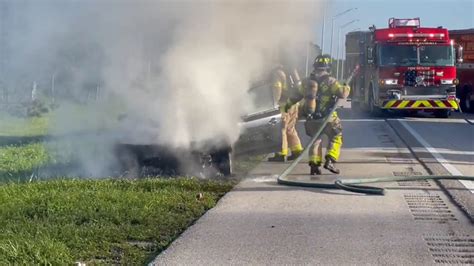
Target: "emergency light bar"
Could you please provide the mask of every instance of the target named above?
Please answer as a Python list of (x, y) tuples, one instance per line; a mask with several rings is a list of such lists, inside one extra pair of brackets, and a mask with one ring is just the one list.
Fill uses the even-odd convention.
[(388, 36), (390, 38), (402, 37), (415, 38), (425, 37), (434, 38), (436, 37), (441, 39), (445, 37), (445, 34), (443, 33), (399, 33), (393, 34), (395, 33), (389, 33)]
[(420, 20), (419, 18), (407, 19), (402, 19), (390, 18), (389, 21), (389, 28), (408, 27), (420, 27)]

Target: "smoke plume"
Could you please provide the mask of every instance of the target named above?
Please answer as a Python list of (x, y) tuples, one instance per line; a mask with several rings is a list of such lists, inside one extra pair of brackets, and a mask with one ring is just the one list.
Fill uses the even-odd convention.
[[(319, 13), (316, 3), (312, 1), (270, 0), (202, 0), (194, 1), (82, 0), (12, 0), (4, 2), (3, 7), (8, 14), (3, 23), (9, 32), (4, 49), (8, 49), (8, 59), (3, 67), (4, 71), (3, 80), (11, 88), (37, 82), (45, 95), (54, 94), (56, 98), (60, 98), (82, 103), (100, 94), (99, 104), (112, 101), (118, 105), (112, 112), (99, 107), (90, 108), (98, 112), (88, 117), (92, 124), (116, 119), (117, 112), (128, 115), (122, 133), (130, 142), (162, 144), (185, 148), (194, 143), (200, 143), (215, 139), (223, 139), (231, 143), (237, 140), (239, 133), (238, 124), (242, 115), (251, 111), (253, 107), (247, 92), (254, 82), (265, 78), (273, 65), (279, 62), (295, 64), (301, 63), (308, 41), (313, 41)], [(76, 117), (81, 115), (66, 107), (57, 117), (54, 130), (77, 127)], [(53, 93), (50, 87), (53, 78), (55, 83)], [(88, 123), (82, 123), (83, 129), (87, 131)]]

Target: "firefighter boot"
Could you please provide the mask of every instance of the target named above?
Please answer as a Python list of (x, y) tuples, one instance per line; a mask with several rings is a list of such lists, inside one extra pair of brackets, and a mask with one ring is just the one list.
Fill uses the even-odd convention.
[(313, 162), (309, 162), (310, 170), (310, 175), (321, 175), (322, 173), (320, 169), (320, 164), (315, 163)]
[(286, 162), (286, 160), (287, 156), (281, 153), (274, 153), (276, 154), (272, 157), (269, 157), (268, 160), (270, 162)]
[(340, 170), (335, 167), (335, 161), (332, 157), (328, 156), (326, 156), (326, 160), (324, 166), (324, 168), (335, 174), (339, 174), (340, 172)]
[(302, 151), (293, 151), (291, 155), (287, 157), (288, 162), (289, 161), (294, 160), (299, 157), (302, 153)]

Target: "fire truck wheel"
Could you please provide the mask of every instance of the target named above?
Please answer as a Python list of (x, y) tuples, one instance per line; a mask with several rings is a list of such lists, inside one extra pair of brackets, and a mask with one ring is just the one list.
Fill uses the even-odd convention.
[(470, 99), (474, 98), (473, 97), (473, 91), (469, 88), (465, 88), (460, 100), (461, 102), (461, 108), (463, 112), (474, 112), (474, 101)]
[(368, 105), (371, 116), (378, 117), (382, 115), (381, 109), (375, 105), (374, 97), (372, 91), (369, 96), (369, 101)]
[(447, 110), (436, 110), (434, 114), (436, 118), (448, 118), (450, 116), (451, 112), (452, 111), (445, 109)]

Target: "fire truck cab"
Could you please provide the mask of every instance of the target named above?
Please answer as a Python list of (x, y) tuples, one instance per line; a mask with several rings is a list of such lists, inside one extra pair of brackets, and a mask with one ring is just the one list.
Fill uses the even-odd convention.
[(372, 114), (377, 114), (384, 110), (430, 111), (434, 113), (436, 117), (448, 117), (451, 111), (459, 109), (456, 97), (456, 61), (457, 53), (453, 41), (449, 39), (448, 30), (442, 27), (430, 28), (421, 27), (419, 18), (409, 19), (400, 19), (390, 18), (388, 28), (378, 29), (373, 26), (367, 31), (349, 32), (346, 37), (346, 69), (351, 70), (360, 67), (358, 73), (351, 83), (352, 92), (351, 99), (353, 108), (369, 110)]

